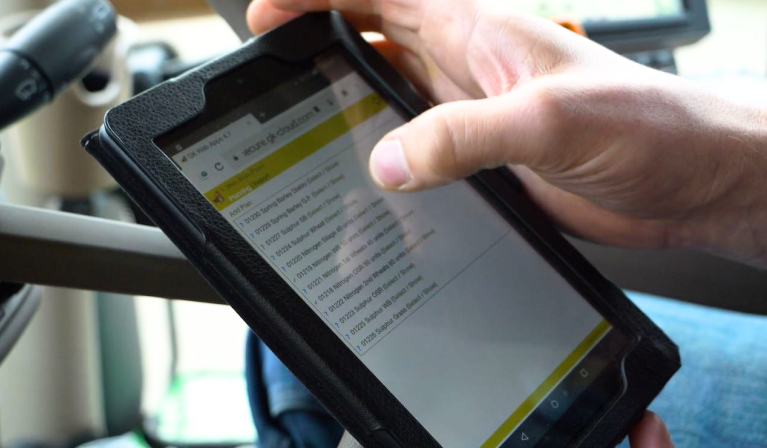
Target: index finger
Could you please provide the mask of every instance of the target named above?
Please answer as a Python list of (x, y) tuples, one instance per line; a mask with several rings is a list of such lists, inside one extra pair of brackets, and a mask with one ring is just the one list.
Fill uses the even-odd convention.
[[(322, 9), (299, 9), (283, 8), (280, 3), (267, 0), (253, 0), (249, 6), (247, 13), (247, 21), (250, 29), (256, 35), (260, 34), (275, 28), (299, 16), (304, 12), (320, 10)], [(343, 12), (344, 17), (357, 28), (359, 32), (370, 31), (381, 32), (381, 21), (380, 16), (369, 14), (349, 12)]]
[(268, 0), (253, 0), (249, 6), (246, 15), (248, 25), (251, 31), (256, 35), (258, 35), (277, 27), (301, 15), (300, 12), (289, 11), (276, 8), (270, 4)]
[(350, 12), (362, 14), (369, 14), (380, 15), (381, 11), (381, 0), (271, 0), (274, 6), (283, 9), (302, 12), (317, 11), (336, 10), (344, 12)]

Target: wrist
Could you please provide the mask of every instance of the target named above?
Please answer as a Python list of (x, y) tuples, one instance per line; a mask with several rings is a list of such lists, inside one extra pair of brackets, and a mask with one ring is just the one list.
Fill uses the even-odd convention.
[(767, 110), (720, 103), (712, 108), (716, 116), (698, 132), (697, 144), (709, 148), (704, 153), (714, 157), (715, 170), (711, 178), (703, 180), (712, 187), (706, 201), (696, 208), (671, 231), (670, 246), (699, 249), (752, 265), (767, 268)]

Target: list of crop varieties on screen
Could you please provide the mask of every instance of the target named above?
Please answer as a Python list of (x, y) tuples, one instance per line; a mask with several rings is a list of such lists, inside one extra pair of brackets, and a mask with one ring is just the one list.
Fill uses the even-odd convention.
[(416, 218), (416, 210), (410, 209), (401, 212), (388, 206), (384, 199), (354, 188), (355, 177), (345, 165), (353, 163), (358, 170), (354, 160), (340, 156), (302, 179), (269, 202), (235, 221), (301, 292), (305, 298), (343, 337), (359, 354), (363, 354), (435, 293), (440, 285), (434, 276), (425, 276), (410, 254), (425, 248), (440, 236), (436, 228), (419, 222)]
[(217, 144), (217, 151), (202, 151), (213, 146), (204, 142), (187, 152), (197, 156), (183, 163), (184, 171), (197, 171), (207, 163), (224, 169), (193, 181), (215, 207), (230, 221), (358, 355), (364, 355), (454, 279), (462, 271), (510, 231), (499, 218), (484, 224), (481, 232), (470, 232), (473, 217), (488, 207), (478, 202), (477, 194), (465, 186), (411, 195), (384, 192), (371, 183), (366, 164), (375, 142), (404, 121), (355, 74), (337, 82), (331, 91), (317, 94), (259, 128), (253, 125), (253, 117), (245, 116), (220, 131), (226, 142), (221, 143), (215, 134), (206, 139)]
[(384, 192), (374, 185), (366, 168), (372, 148), (388, 132), (404, 121), (354, 73), (262, 124), (252, 114), (239, 114), (217, 132), (172, 156), (190, 181), (316, 313), (445, 448), (472, 446), (497, 447), (526, 415), (524, 403), (538, 403), (609, 328), (598, 313), (467, 183), (459, 182), (438, 189), (415, 193)]
[[(436, 294), (469, 264), (510, 231), (499, 224), (491, 231), (468, 236), (460, 222), (470, 220), (469, 210), (456, 209), (440, 192), (409, 197), (401, 194), (384, 194), (371, 183), (366, 170), (366, 163), (369, 151), (397, 117), (389, 111), (380, 113), (365, 129), (347, 134), (323, 149), (316, 160), (306, 160), (275, 178), (273, 193), (265, 198), (260, 194), (269, 184), (259, 187), (255, 196), (262, 198), (260, 202), (245, 196), (233, 209), (234, 223), (315, 309), (359, 355), (363, 355)], [(460, 202), (477, 200), (469, 194), (464, 198), (452, 196)]]

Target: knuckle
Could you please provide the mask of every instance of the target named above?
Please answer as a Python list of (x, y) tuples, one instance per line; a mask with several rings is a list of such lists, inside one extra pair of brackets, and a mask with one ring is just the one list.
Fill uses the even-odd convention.
[[(540, 125), (547, 126), (556, 125), (566, 119), (565, 104), (562, 93), (559, 89), (553, 86), (543, 84), (533, 89), (531, 93), (530, 103), (532, 115)], [(557, 130), (556, 126), (551, 130)]]
[(556, 163), (556, 160), (546, 160), (546, 156), (560, 153), (552, 149), (562, 149), (566, 148), (574, 134), (574, 129), (577, 125), (573, 111), (573, 106), (568, 99), (568, 92), (559, 86), (544, 85), (533, 88), (528, 99), (527, 125), (531, 127), (535, 135), (539, 137), (538, 147), (551, 148), (551, 151), (541, 151), (530, 160), (542, 169), (551, 163)]
[(426, 169), (434, 176), (454, 178), (460, 175), (461, 169), (461, 162), (459, 158), (459, 149), (465, 140), (465, 121), (446, 110), (435, 110), (430, 119), (430, 143)]

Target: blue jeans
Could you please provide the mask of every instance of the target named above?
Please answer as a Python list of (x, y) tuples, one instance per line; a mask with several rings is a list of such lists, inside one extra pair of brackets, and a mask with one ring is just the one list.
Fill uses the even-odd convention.
[[(767, 318), (723, 311), (639, 294), (630, 294), (631, 299), (661, 327), (680, 347), (684, 366), (649, 408), (664, 419), (678, 448), (721, 447), (767, 448)], [(247, 348), (263, 354), (259, 359), (251, 357), (248, 361), (248, 383), (253, 415), (261, 442), (260, 448), (294, 447), (335, 448), (343, 430), (267, 348), (252, 336)], [(625, 441), (620, 447), (629, 447)]]
[(257, 431), (259, 448), (336, 448), (343, 434), (343, 428), (255, 335), (249, 332), (246, 347), (245, 373), (252, 416)]
[[(754, 316), (702, 307), (638, 294), (630, 294), (632, 300), (662, 328), (680, 347), (683, 367), (649, 408), (664, 419), (678, 448), (713, 447), (744, 447), (752, 448), (767, 447), (767, 317)], [(621, 447), (629, 446), (626, 442)]]

